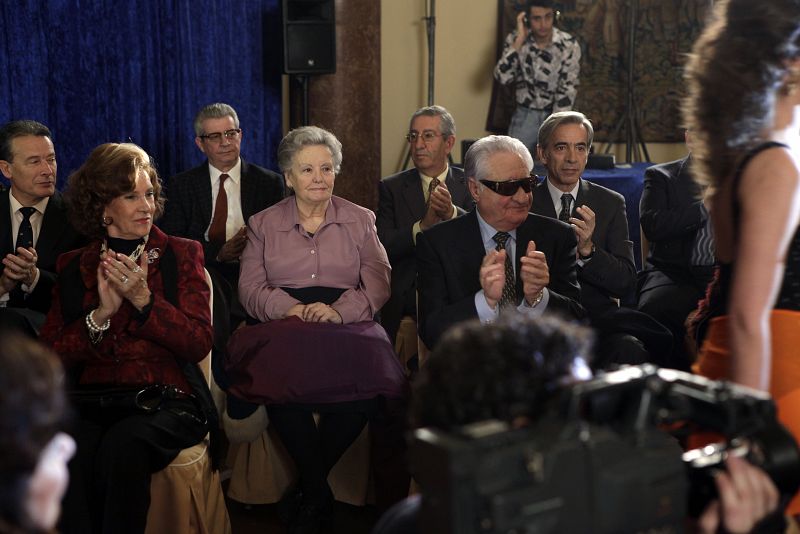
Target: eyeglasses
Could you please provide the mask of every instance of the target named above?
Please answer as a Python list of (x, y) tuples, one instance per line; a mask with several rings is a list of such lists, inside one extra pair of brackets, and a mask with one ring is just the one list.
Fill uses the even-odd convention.
[(226, 139), (230, 140), (234, 140), (238, 138), (242, 131), (239, 127), (235, 129), (232, 129), (221, 132), (217, 132), (209, 134), (201, 135), (199, 137), (208, 141), (213, 142), (220, 142), (223, 135)]
[(534, 185), (538, 182), (538, 177), (532, 173), (529, 177), (504, 181), (479, 180), (480, 183), (492, 190), (496, 193), (503, 196), (514, 196), (520, 187), (526, 193), (530, 193)]
[(433, 141), (437, 137), (444, 135), (442, 134), (431, 131), (425, 131), (420, 134), (416, 132), (410, 132), (405, 136), (406, 140), (410, 143), (415, 143), (420, 136), (425, 144)]

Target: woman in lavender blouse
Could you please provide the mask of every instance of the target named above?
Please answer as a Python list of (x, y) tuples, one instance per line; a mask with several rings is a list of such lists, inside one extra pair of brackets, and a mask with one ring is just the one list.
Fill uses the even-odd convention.
[[(330, 512), (332, 497), (326, 481), (330, 469), (363, 429), (372, 413), (378, 412), (381, 398), (399, 398), (406, 394), (405, 377), (386, 334), (373, 318), (390, 295), (390, 263), (376, 233), (374, 212), (333, 195), (335, 178), (342, 161), (341, 143), (332, 133), (312, 125), (290, 131), (278, 146), (278, 161), (292, 195), (248, 220), (248, 241), (241, 257), (239, 295), (244, 308), (260, 324), (239, 330), (230, 342), (227, 368), (231, 384), (229, 392), (240, 399), (266, 404), (269, 418), (298, 469), (299, 485), (292, 497), (300, 506), (290, 519), (290, 533), (318, 532), (321, 520)], [(318, 426), (314, 423), (312, 412), (322, 414)]]

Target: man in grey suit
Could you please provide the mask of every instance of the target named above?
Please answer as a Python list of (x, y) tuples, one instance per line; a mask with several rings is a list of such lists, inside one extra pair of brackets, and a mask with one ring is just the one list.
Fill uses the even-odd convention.
[(7, 123), (0, 130), (0, 172), (10, 181), (11, 189), (0, 192), (0, 253), (2, 260), (0, 267), (0, 325), (21, 330), (30, 335), (36, 335), (50, 307), (52, 289), (56, 280), (55, 265), (59, 254), (82, 246), (83, 240), (68, 221), (64, 204), (56, 188), (57, 163), (50, 130), (43, 124), (30, 120), (20, 120)]
[(537, 185), (534, 191), (532, 212), (561, 220), (571, 225), (578, 239), (577, 254), (578, 278), (581, 288), (580, 300), (599, 336), (596, 366), (604, 366), (611, 363), (640, 363), (654, 359), (643, 345), (648, 342), (648, 348), (661, 352), (659, 344), (671, 344), (671, 336), (664, 327), (644, 314), (631, 309), (620, 308), (619, 301), (632, 296), (636, 281), (636, 272), (633, 255), (633, 245), (628, 234), (628, 225), (624, 197), (616, 192), (580, 178), (586, 166), (593, 137), (593, 126), (583, 113), (571, 111), (553, 113), (543, 123), (539, 131), (538, 156), (547, 169), (547, 178)]
[(376, 225), (380, 239), (387, 251), (392, 267), (391, 297), (381, 311), (381, 322), (394, 343), (403, 323), (401, 338), (416, 343), (416, 261), (415, 246), (418, 233), (441, 221), (449, 220), (471, 209), (473, 202), (468, 191), (463, 171), (448, 164), (448, 157), (455, 143), (455, 123), (450, 113), (440, 105), (420, 108), (412, 115), (407, 138), (414, 168), (383, 178), (379, 184), (379, 202)]
[[(249, 217), (281, 200), (284, 195), (284, 179), (278, 174), (243, 160), (239, 155), (243, 134), (236, 111), (228, 104), (216, 103), (202, 108), (194, 120), (195, 142), (198, 148), (208, 158), (201, 165), (172, 177), (167, 183), (167, 199), (164, 216), (159, 225), (166, 233), (199, 241), (204, 249), (205, 263), (215, 285), (215, 297), (222, 293), (233, 328), (246, 318), (238, 299), (239, 257), (246, 243), (246, 223)], [(215, 312), (215, 322), (223, 317)]]

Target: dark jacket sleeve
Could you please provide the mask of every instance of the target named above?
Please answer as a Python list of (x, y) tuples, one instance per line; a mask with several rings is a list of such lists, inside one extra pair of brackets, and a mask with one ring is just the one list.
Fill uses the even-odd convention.
[(604, 231), (600, 242), (595, 241), (596, 250), (592, 259), (579, 268), (579, 279), (581, 284), (590, 284), (603, 294), (613, 298), (623, 298), (629, 295), (634, 289), (636, 281), (636, 270), (633, 255), (633, 243), (630, 241), (624, 199), (615, 197), (614, 209), (609, 221), (604, 226)]
[[(645, 170), (644, 187), (640, 203), (640, 221), (643, 233), (649, 241), (661, 241), (681, 238), (687, 234), (696, 232), (706, 222), (707, 216), (702, 207), (702, 201), (698, 198), (686, 202), (681, 196), (691, 199), (692, 194), (689, 190), (681, 192), (679, 184), (674, 183), (678, 180), (678, 176), (670, 176), (669, 172), (679, 172), (677, 167), (656, 166)], [(688, 182), (682, 187), (689, 188)]]
[[(450, 262), (458, 260), (448, 256), (447, 247), (437, 246), (424, 232), (418, 235), (416, 248), (418, 276), (417, 280), (418, 294), (418, 323), (419, 335), (428, 348), (433, 349), (441, 335), (452, 325), (458, 322), (478, 317), (474, 302), (474, 293), (480, 289), (477, 273), (473, 274), (475, 281), (458, 279), (464, 274), (454, 272), (451, 268)], [(477, 284), (477, 290), (470, 287)], [(433, 239), (444, 237), (440, 234)]]

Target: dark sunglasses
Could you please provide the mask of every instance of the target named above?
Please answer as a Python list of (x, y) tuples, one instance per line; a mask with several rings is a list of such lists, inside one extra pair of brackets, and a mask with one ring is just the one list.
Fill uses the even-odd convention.
[(532, 173), (529, 177), (504, 181), (479, 180), (480, 183), (492, 190), (496, 193), (503, 196), (513, 196), (518, 190), (521, 187), (525, 193), (530, 193), (534, 185), (538, 182), (538, 177)]

